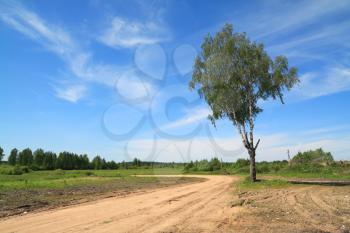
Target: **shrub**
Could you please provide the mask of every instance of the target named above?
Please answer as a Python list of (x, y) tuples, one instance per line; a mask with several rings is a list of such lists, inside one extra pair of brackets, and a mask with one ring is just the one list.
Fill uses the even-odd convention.
[(95, 174), (91, 171), (86, 171), (85, 174), (87, 176), (94, 176)]
[(21, 167), (19, 166), (15, 166), (13, 170), (11, 175), (22, 175), (24, 173)]
[(271, 166), (270, 164), (266, 162), (261, 162), (263, 163), (257, 163), (256, 168), (258, 173), (266, 173), (270, 172), (270, 168)]
[(212, 171), (216, 171), (221, 169), (222, 165), (219, 159), (215, 157), (216, 158), (211, 159), (209, 163), (209, 170)]
[(306, 151), (304, 152), (299, 152), (293, 157), (292, 162), (294, 164), (308, 164), (312, 163), (315, 164), (319, 164), (328, 165), (334, 162), (333, 156), (332, 156), (330, 152), (324, 152), (322, 148), (318, 148), (320, 149)]
[(237, 159), (237, 160), (233, 165), (234, 168), (242, 168), (248, 166), (249, 166), (250, 162), (249, 159), (245, 159), (239, 158), (241, 159)]
[(21, 166), (17, 165), (15, 166), (11, 166), (1, 167), (0, 172), (1, 174), (8, 175), (22, 175), (24, 173), (28, 173), (30, 171), (28, 167), (26, 166)]

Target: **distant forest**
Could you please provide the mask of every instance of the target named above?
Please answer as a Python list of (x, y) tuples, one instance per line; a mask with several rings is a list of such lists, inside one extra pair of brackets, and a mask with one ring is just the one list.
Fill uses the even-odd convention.
[[(88, 155), (84, 154), (79, 155), (75, 153), (65, 151), (58, 154), (50, 151), (45, 151), (42, 149), (37, 149), (33, 153), (31, 149), (27, 148), (21, 151), (20, 151), (15, 148), (9, 153), (7, 164), (15, 166), (26, 166), (33, 170), (51, 170), (58, 169), (67, 170), (106, 169), (124, 169), (140, 167), (169, 167), (174, 166), (175, 163), (151, 162), (142, 161), (136, 158), (132, 161), (128, 161), (116, 162), (112, 160), (111, 161), (107, 161), (99, 155), (95, 156), (90, 162)], [(3, 151), (1, 147), (0, 149), (2, 151)]]
[[(142, 161), (136, 157), (131, 161), (114, 162), (113, 160), (107, 161), (99, 155), (95, 156), (91, 161), (86, 154), (79, 155), (75, 153), (63, 151), (58, 154), (40, 149), (35, 150), (33, 153), (31, 149), (27, 148), (19, 152), (17, 149), (12, 149), (8, 157), (7, 162), (2, 162), (17, 168), (12, 173), (16, 174), (26, 172), (30, 170), (52, 170), (56, 169), (69, 170), (111, 169), (158, 168), (179, 168), (186, 172), (209, 172), (218, 171), (226, 173), (245, 173), (249, 172), (249, 159), (239, 159), (234, 162), (224, 162), (217, 158), (213, 158), (209, 160), (206, 159), (181, 163), (167, 162)], [(336, 162), (330, 152), (326, 152), (320, 149), (299, 152), (288, 161), (287, 160), (266, 162), (267, 161), (257, 162), (257, 171), (261, 173), (277, 172), (282, 171), (305, 172), (330, 172), (342, 168), (348, 169), (350, 165), (348, 161), (342, 161)], [(0, 146), (1, 158), (4, 157), (3, 150)]]

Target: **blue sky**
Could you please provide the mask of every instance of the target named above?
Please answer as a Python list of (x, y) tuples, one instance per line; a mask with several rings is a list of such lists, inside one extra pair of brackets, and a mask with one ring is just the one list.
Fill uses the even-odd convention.
[(264, 111), (256, 121), (256, 134), (261, 140), (256, 160), (287, 159), (286, 151), (296, 152), (320, 147), (332, 152), (336, 159), (350, 159), (350, 51), (350, 2), (325, 0), (303, 1), (188, 1), (39, 1), (0, 1), (0, 94), (1, 102), (0, 129), (0, 144), (7, 154), (12, 148), (41, 148), (57, 152), (66, 150), (78, 153), (87, 153), (91, 157), (98, 154), (119, 161), (136, 157), (147, 160), (170, 161), (186, 161), (217, 156), (227, 161), (247, 156), (233, 125), (226, 120), (218, 122), (217, 129), (213, 128), (206, 118), (210, 112), (206, 104), (188, 89), (193, 59), (199, 51), (204, 35), (216, 33), (225, 23), (232, 23), (237, 32), (246, 32), (252, 40), (264, 43), (267, 51), (273, 57), (281, 54), (287, 56), (291, 65), (298, 68), (301, 81), (298, 87), (285, 95), (285, 105), (271, 101), (261, 102)]

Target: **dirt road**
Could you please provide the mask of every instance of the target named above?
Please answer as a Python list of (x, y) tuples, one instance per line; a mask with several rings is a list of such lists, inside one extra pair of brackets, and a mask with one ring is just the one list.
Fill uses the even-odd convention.
[(242, 192), (235, 189), (233, 183), (237, 178), (230, 176), (197, 176), (206, 178), (205, 182), (186, 184), (158, 189), (141, 193), (131, 194), (124, 197), (113, 197), (78, 205), (52, 210), (12, 217), (0, 220), (0, 232), (86, 232), (184, 232), (188, 233), (213, 232), (221, 232), (225, 233), (236, 232), (289, 232), (337, 232), (341, 233), (350, 232), (350, 186), (345, 187), (293, 185), (285, 188), (263, 189), (247, 191)]
[(38, 233), (43, 232), (115, 232), (230, 232), (229, 227), (232, 215), (236, 208), (231, 208), (230, 203), (232, 199), (232, 183), (236, 178), (229, 176), (200, 176), (208, 179), (203, 182), (187, 185), (165, 188), (140, 194), (136, 194), (120, 198), (114, 197), (79, 205), (53, 210), (12, 217), (7, 219), (0, 220), (0, 232), (34, 232)]

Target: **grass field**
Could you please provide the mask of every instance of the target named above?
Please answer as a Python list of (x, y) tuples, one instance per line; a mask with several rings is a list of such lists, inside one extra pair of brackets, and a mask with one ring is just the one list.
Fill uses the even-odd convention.
[[(50, 188), (57, 189), (74, 186), (94, 184), (99, 184), (118, 179), (132, 179), (131, 175), (142, 175), (181, 174), (181, 169), (165, 168), (161, 168), (157, 169), (136, 169), (114, 170), (64, 170), (42, 171), (33, 171), (19, 175), (10, 175), (0, 174), (0, 190), (5, 190), (29, 188)], [(0, 169), (8, 169), (6, 165)]]

